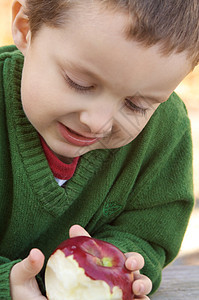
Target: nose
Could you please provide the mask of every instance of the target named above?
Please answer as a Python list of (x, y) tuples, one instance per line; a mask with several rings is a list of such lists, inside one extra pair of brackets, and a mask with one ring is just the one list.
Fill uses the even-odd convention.
[(96, 137), (104, 137), (110, 134), (112, 130), (113, 124), (114, 114), (113, 109), (106, 107), (103, 108), (102, 105), (99, 107), (90, 107), (89, 109), (85, 110), (80, 113), (80, 121), (85, 127), (86, 125), (86, 130), (91, 133), (95, 134)]

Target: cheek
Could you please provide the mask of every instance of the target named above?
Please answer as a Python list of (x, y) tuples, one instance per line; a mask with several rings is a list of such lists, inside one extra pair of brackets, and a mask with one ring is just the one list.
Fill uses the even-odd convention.
[(148, 121), (148, 117), (146, 117), (140, 114), (136, 113), (129, 113), (131, 114), (126, 114), (121, 117), (123, 118), (120, 118), (120, 122), (118, 124), (120, 127), (121, 132), (121, 136), (122, 136), (129, 139), (130, 140), (132, 140), (140, 133), (147, 122)]
[(21, 97), (23, 109), (28, 118), (30, 119), (32, 115), (34, 115), (36, 110), (41, 111), (40, 102), (39, 103), (40, 96), (38, 90), (39, 92), (38, 86), (37, 89), (34, 85), (30, 84), (25, 80), (23, 81), (22, 79)]
[(59, 99), (59, 95), (55, 93), (55, 89), (54, 89), (52, 84), (48, 83), (48, 80), (46, 80), (42, 79), (46, 77), (44, 73), (42, 76), (37, 73), (31, 72), (29, 72), (29, 69), (24, 69), (22, 79), (22, 85), (21, 89), (22, 103), (25, 113), (32, 115), (36, 113), (39, 115), (43, 114), (47, 114), (51, 111), (53, 111), (58, 107), (57, 102), (58, 97)]
[(147, 111), (145, 115), (142, 115), (138, 113), (132, 113), (120, 114), (120, 118), (118, 118), (117, 126), (118, 128), (117, 136), (121, 138), (123, 145), (125, 145), (129, 143), (137, 137), (141, 131), (142, 131), (149, 121), (156, 109), (149, 109), (151, 110)]
[[(43, 90), (41, 89), (41, 85), (38, 81), (31, 80), (31, 78), (27, 76), (24, 81), (23, 79), (22, 82), (22, 86), (21, 91), (22, 103), (23, 109), (28, 119), (35, 129), (40, 132), (44, 128), (50, 125), (50, 112), (49, 108), (53, 106), (49, 105), (45, 100), (46, 97), (43, 94)], [(52, 117), (51, 120), (52, 122)]]

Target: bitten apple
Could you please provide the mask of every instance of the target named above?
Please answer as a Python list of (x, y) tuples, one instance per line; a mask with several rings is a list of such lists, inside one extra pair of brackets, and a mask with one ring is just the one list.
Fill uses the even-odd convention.
[(104, 241), (84, 236), (80, 236), (71, 238), (61, 243), (48, 260), (45, 275), (45, 281), (48, 300), (121, 300), (133, 300), (132, 288), (133, 275), (125, 266), (125, 256), (118, 248), (111, 244)]

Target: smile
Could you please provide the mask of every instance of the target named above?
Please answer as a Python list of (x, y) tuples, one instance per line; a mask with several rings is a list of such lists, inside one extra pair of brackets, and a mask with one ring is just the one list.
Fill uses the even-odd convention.
[(88, 146), (93, 144), (99, 139), (97, 138), (89, 138), (81, 135), (71, 129), (67, 127), (61, 123), (58, 123), (58, 128), (61, 135), (66, 141), (74, 145), (79, 146)]

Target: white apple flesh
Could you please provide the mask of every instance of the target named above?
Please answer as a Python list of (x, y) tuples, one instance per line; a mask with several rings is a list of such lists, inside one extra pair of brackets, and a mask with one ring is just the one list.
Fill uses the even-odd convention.
[(125, 256), (118, 248), (111, 244), (103, 241), (88, 237), (81, 236), (69, 239), (60, 244), (48, 260), (45, 275), (45, 280), (47, 296), (49, 300), (129, 300), (133, 299), (132, 289), (133, 275), (125, 266)]

